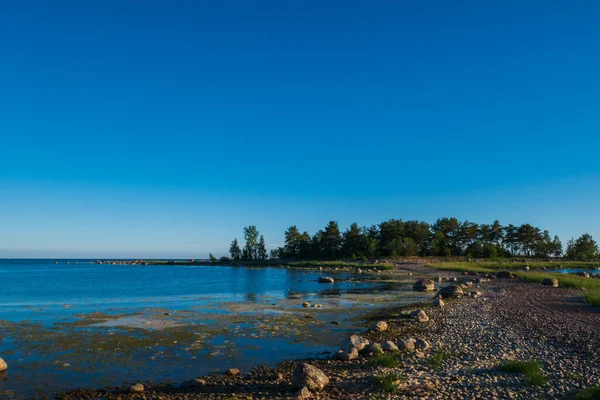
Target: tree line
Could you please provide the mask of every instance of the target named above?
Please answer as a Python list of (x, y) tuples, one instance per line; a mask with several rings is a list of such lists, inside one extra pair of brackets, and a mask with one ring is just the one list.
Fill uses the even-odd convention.
[[(518, 256), (543, 258), (564, 256), (571, 259), (594, 259), (600, 257), (598, 246), (589, 233), (568, 241), (566, 249), (563, 253), (563, 244), (557, 235), (551, 236), (549, 232), (528, 224), (503, 226), (497, 220), (490, 224), (479, 224), (454, 218), (440, 218), (433, 225), (423, 221), (404, 221), (400, 219), (391, 219), (376, 225), (362, 227), (354, 223), (342, 233), (336, 221), (331, 221), (322, 229), (312, 235), (305, 231), (301, 232), (295, 225), (289, 227), (284, 234), (285, 246), (271, 250), (270, 259), (322, 260), (333, 259), (363, 259), (381, 257), (436, 256), (461, 256), (481, 258), (513, 257)], [(230, 255), (232, 260), (266, 260), (267, 254), (264, 239), (255, 226), (244, 227), (245, 246), (241, 249), (236, 238), (230, 245)]]

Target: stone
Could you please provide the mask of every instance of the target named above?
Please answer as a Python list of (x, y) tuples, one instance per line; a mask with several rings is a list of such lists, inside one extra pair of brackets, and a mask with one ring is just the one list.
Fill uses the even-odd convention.
[(369, 340), (363, 337), (356, 335), (352, 335), (346, 339), (342, 342), (341, 349), (347, 352), (350, 352), (351, 348), (355, 348), (359, 352), (366, 348), (370, 344)]
[(398, 340), (398, 349), (404, 351), (413, 351), (415, 348), (415, 342), (417, 342), (413, 339), (406, 339), (404, 340)]
[(327, 276), (320, 276), (318, 280), (319, 283), (334, 283), (334, 278)]
[(415, 314), (411, 317), (414, 319), (416, 319), (420, 322), (424, 323), (429, 321), (429, 317), (427, 315), (424, 310), (417, 310)]
[(542, 285), (547, 286), (555, 287), (559, 287), (559, 283), (557, 279), (553, 278), (546, 278), (542, 280)]
[(206, 385), (206, 381), (202, 379), (191, 379), (193, 380), (188, 380), (181, 383), (180, 387), (183, 388), (194, 388), (201, 387)]
[(302, 307), (306, 308), (310, 308), (310, 303), (308, 302), (303, 302), (302, 305)]
[(437, 294), (438, 297), (442, 296), (446, 298), (450, 297), (451, 298), (459, 298), (463, 296), (464, 292), (462, 288), (458, 285), (448, 285), (439, 289), (438, 293)]
[(292, 374), (291, 380), (293, 389), (299, 390), (305, 387), (309, 390), (319, 392), (329, 383), (329, 379), (323, 372), (323, 371), (312, 365), (307, 363), (300, 363), (295, 369)]
[(420, 279), (413, 284), (413, 290), (416, 291), (431, 291), (435, 290), (435, 286), (433, 281), (430, 279)]
[(513, 273), (509, 271), (501, 271), (496, 274), (496, 277), (502, 279), (511, 279), (515, 277)]
[(226, 375), (234, 377), (240, 376), (241, 372), (239, 369), (235, 368), (230, 368), (226, 371)]
[(295, 394), (296, 398), (297, 399), (309, 399), (311, 394), (309, 390), (306, 386), (305, 386), (298, 390), (299, 391)]
[(477, 298), (481, 296), (482, 294), (481, 292), (477, 291), (471, 291), (470, 293), (470, 297), (473, 298)]
[(431, 347), (428, 341), (427, 341), (423, 339), (417, 339), (415, 342), (415, 346), (417, 349), (426, 350), (430, 348)]
[(337, 360), (344, 361), (350, 361), (355, 359), (359, 357), (359, 354), (356, 348), (352, 347), (349, 352), (347, 352), (343, 350), (338, 351), (335, 356), (334, 358)]
[(369, 352), (372, 353), (382, 353), (383, 351), (383, 350), (382, 346), (378, 343), (371, 343), (369, 346)]
[(139, 383), (135, 384), (136, 385), (131, 386), (131, 391), (135, 393), (140, 393), (144, 392), (145, 389), (143, 385)]
[(338, 322), (340, 321), (334, 321), (336, 320), (332, 321), (331, 320), (330, 324), (337, 325), (341, 324)]
[(383, 321), (380, 321), (371, 326), (371, 330), (379, 332), (383, 332), (387, 330), (388, 329), (388, 325), (387, 322)]
[(528, 266), (524, 266), (523, 269), (525, 271), (529, 271), (530, 269), (530, 267)]
[(577, 275), (582, 277), (589, 278), (590, 276), (588, 272), (583, 271), (579, 271), (578, 273), (577, 271)]
[(449, 282), (456, 282), (459, 280), (455, 277), (451, 277), (449, 280)]
[(312, 307), (317, 308), (321, 308), (324, 306), (321, 304), (316, 304)]
[(1, 358), (0, 359), (0, 372), (6, 371), (8, 367), (6, 362)]
[(395, 351), (399, 350), (397, 345), (394, 342), (390, 341), (384, 341), (381, 346), (383, 351)]
[(433, 306), (438, 307), (444, 307), (445, 305), (440, 295), (440, 297), (433, 300)]
[(399, 313), (399, 317), (402, 318), (411, 318), (411, 312), (409, 311), (402, 311)]

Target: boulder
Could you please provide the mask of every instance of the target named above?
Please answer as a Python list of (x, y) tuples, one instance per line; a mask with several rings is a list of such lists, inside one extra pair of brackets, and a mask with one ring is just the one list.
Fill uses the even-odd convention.
[(398, 349), (398, 347), (394, 342), (390, 341), (384, 341), (381, 346), (383, 351), (397, 351)]
[(1, 357), (0, 359), (0, 372), (6, 371), (7, 369), (7, 364)]
[(311, 394), (307, 387), (305, 386), (298, 390), (299, 391), (295, 394), (295, 398), (299, 400), (308, 399), (310, 398)]
[(383, 350), (382, 346), (378, 343), (371, 343), (368, 348), (370, 353), (382, 353), (383, 351)]
[(341, 349), (347, 352), (350, 352), (351, 348), (355, 348), (359, 352), (363, 350), (367, 346), (370, 344), (369, 340), (363, 337), (356, 335), (352, 335), (346, 339), (342, 342)]
[(235, 368), (230, 368), (226, 371), (226, 375), (230, 376), (235, 377), (239, 376), (241, 373), (239, 369)]
[(555, 287), (559, 287), (559, 283), (557, 279), (553, 278), (546, 278), (542, 281), (542, 285), (547, 286)]
[(416, 281), (413, 286), (413, 290), (418, 291), (431, 291), (435, 290), (435, 286), (433, 281), (430, 279), (421, 279), (417, 281)]
[(202, 379), (191, 379), (193, 380), (188, 380), (181, 383), (180, 387), (184, 389), (193, 388), (198, 388), (206, 385), (206, 381)]
[(350, 361), (355, 359), (359, 357), (359, 354), (356, 348), (352, 347), (349, 352), (347, 352), (343, 350), (338, 351), (335, 356), (334, 358), (337, 360), (344, 361)]
[(496, 274), (496, 277), (502, 279), (510, 279), (515, 277), (513, 273), (509, 271), (501, 271)]
[(420, 322), (427, 322), (429, 321), (429, 317), (427, 315), (424, 310), (416, 310), (415, 312), (411, 313), (413, 319), (417, 319)]
[(577, 275), (582, 277), (589, 278), (590, 276), (588, 272), (583, 271), (579, 271), (578, 273), (577, 271)]
[(131, 391), (135, 393), (143, 393), (145, 389), (143, 384), (138, 383), (132, 386), (131, 387)]
[(451, 277), (449, 280), (449, 282), (456, 282), (459, 280), (455, 277)]
[(398, 340), (398, 349), (404, 351), (413, 351), (415, 348), (415, 342), (417, 342), (413, 339), (406, 339), (404, 340)]
[(399, 313), (399, 317), (402, 318), (410, 318), (411, 316), (411, 312), (409, 311), (402, 311)]
[(523, 269), (525, 271), (529, 271), (530, 269), (530, 267), (528, 266), (524, 266)]
[(437, 294), (438, 297), (442, 296), (446, 298), (450, 297), (451, 298), (459, 298), (463, 296), (464, 294), (463, 289), (458, 285), (448, 285), (439, 289), (438, 293)]
[(327, 276), (320, 276), (318, 280), (319, 283), (334, 283), (334, 278)]
[(430, 348), (431, 347), (428, 341), (427, 341), (423, 339), (417, 339), (415, 342), (415, 346), (417, 349), (426, 350)]
[(319, 368), (307, 363), (300, 363), (295, 369), (292, 374), (291, 380), (292, 382), (292, 389), (299, 390), (305, 387), (309, 390), (319, 392), (329, 383), (329, 379)]
[(387, 330), (388, 329), (388, 325), (387, 322), (383, 321), (380, 321), (372, 325), (371, 330), (379, 332), (383, 332)]
[(310, 303), (308, 302), (303, 302), (302, 305), (302, 307), (306, 308), (310, 308)]
[(471, 291), (470, 293), (470, 297), (473, 298), (477, 298), (481, 296), (482, 294), (481, 292), (477, 291)]
[(433, 306), (438, 307), (444, 307), (445, 305), (440, 295), (440, 297), (433, 300)]

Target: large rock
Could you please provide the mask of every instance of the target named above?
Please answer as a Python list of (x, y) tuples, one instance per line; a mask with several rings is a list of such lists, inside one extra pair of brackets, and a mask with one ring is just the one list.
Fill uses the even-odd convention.
[(506, 279), (510, 279), (515, 277), (513, 273), (509, 271), (500, 271), (502, 272), (498, 272), (496, 275), (497, 278)]
[(404, 351), (413, 351), (415, 348), (415, 340), (413, 339), (407, 339), (403, 340), (398, 340), (398, 349)]
[(559, 283), (557, 279), (553, 278), (546, 278), (542, 280), (542, 285), (547, 286), (555, 287), (559, 287)]
[(424, 310), (417, 310), (416, 314), (413, 317), (413, 319), (417, 319), (420, 322), (424, 323), (429, 321), (429, 317), (427, 315)]
[(383, 350), (382, 346), (378, 343), (371, 343), (368, 348), (370, 353), (382, 353), (383, 351)]
[(6, 371), (7, 369), (7, 364), (1, 357), (0, 359), (0, 372)]
[(369, 340), (363, 337), (356, 335), (352, 335), (346, 339), (342, 343), (341, 348), (346, 352), (350, 352), (351, 348), (355, 348), (359, 352), (363, 350), (364, 348), (370, 344)]
[(398, 349), (398, 347), (394, 342), (390, 341), (386, 341), (382, 343), (382, 349), (385, 351), (397, 351)]
[(134, 384), (136, 385), (131, 386), (131, 391), (135, 393), (141, 393), (145, 391), (144, 385), (143, 385), (139, 383)]
[(318, 280), (319, 283), (334, 283), (334, 278), (327, 276), (320, 276)]
[(300, 400), (309, 399), (311, 395), (311, 394), (307, 387), (305, 386), (304, 385), (295, 395), (295, 399)]
[(433, 306), (438, 307), (444, 307), (445, 305), (440, 295), (440, 297), (433, 300)]
[(302, 363), (297, 366), (293, 372), (291, 380), (292, 382), (292, 389), (299, 390), (305, 387), (309, 390), (314, 391), (320, 391), (329, 383), (329, 379), (319, 368), (307, 363)]
[(590, 277), (589, 273), (588, 273), (584, 271), (580, 271), (576, 273), (578, 274), (576, 275), (583, 277), (588, 278)]
[(347, 352), (343, 350), (338, 351), (335, 356), (335, 359), (342, 361), (350, 361), (355, 359), (359, 357), (359, 354), (356, 348), (352, 347), (349, 352)]
[(239, 369), (235, 368), (230, 368), (226, 371), (226, 375), (234, 377), (240, 376), (241, 372)]
[(435, 290), (435, 286), (433, 281), (430, 279), (421, 279), (416, 282), (415, 282), (413, 286), (413, 290), (418, 291), (431, 291)]
[(448, 285), (439, 289), (437, 295), (442, 297), (449, 298), (459, 298), (463, 296), (464, 294), (462, 287), (458, 285)]
[(388, 325), (387, 322), (383, 321), (380, 321), (372, 325), (371, 330), (379, 332), (383, 332), (387, 330), (388, 329)]
[(431, 347), (428, 341), (427, 341), (423, 339), (417, 339), (415, 342), (415, 346), (417, 349), (426, 350), (430, 348)]

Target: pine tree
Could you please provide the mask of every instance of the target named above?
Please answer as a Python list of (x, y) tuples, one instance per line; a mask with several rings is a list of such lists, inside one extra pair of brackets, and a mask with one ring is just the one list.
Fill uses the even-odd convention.
[(241, 258), (241, 250), (238, 244), (238, 243), (237, 239), (234, 239), (231, 244), (230, 249), (230, 253), (232, 260), (239, 261)]
[(267, 259), (267, 252), (263, 235), (260, 235), (260, 239), (258, 244), (257, 247), (257, 260), (261, 260), (262, 261)]

